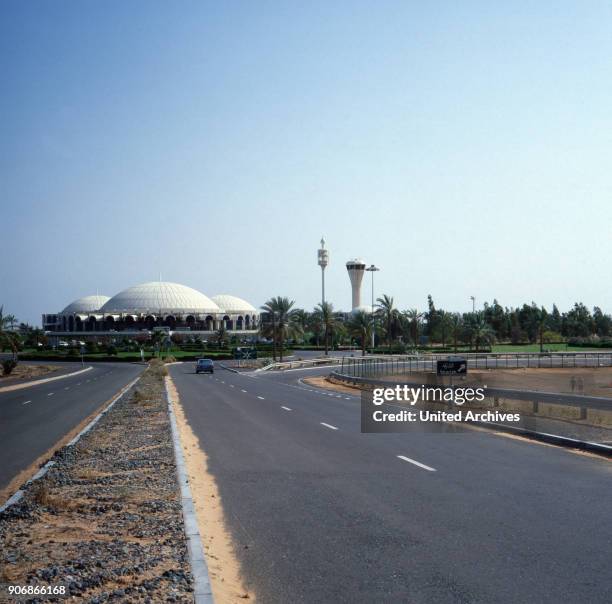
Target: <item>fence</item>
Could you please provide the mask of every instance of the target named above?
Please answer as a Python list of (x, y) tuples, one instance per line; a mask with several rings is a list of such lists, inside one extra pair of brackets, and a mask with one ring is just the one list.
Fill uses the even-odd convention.
[[(554, 368), (601, 367), (612, 367), (612, 352), (597, 353), (581, 352), (565, 352), (563, 353), (507, 353), (485, 354), (471, 353), (459, 355), (467, 360), (469, 369), (485, 369)], [(447, 360), (449, 355), (432, 354), (425, 356), (363, 357), (362, 358), (342, 357), (340, 373), (347, 376), (372, 378), (391, 375), (404, 375), (417, 372), (435, 372), (437, 360)]]

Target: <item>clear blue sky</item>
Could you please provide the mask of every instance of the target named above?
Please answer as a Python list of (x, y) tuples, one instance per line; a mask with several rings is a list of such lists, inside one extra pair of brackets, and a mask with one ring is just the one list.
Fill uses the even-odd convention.
[(99, 292), (110, 295), (127, 286), (159, 278), (185, 283), (211, 295), (231, 292), (259, 305), (272, 295), (288, 295), (301, 307), (312, 308), (321, 296), (316, 250), (324, 233), (332, 256), (327, 275), (327, 295), (337, 308), (350, 308), (350, 291), (344, 263), (356, 255), (381, 266), (376, 289), (394, 296), (399, 308), (424, 308), (430, 292), (438, 306), (454, 310), (471, 309), (470, 295), (511, 306), (532, 301), (566, 310), (576, 299), (612, 312), (612, 9), (609, 2), (168, 2), (4, 2), (0, 3), (0, 184), (1, 222), (0, 303), (22, 320), (39, 323), (41, 313), (56, 311), (78, 296)]

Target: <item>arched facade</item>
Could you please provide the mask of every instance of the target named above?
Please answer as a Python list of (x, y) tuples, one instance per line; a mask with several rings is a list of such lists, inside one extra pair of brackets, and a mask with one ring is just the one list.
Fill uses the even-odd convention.
[(123, 332), (127, 335), (138, 335), (148, 333), (156, 329), (179, 333), (211, 334), (223, 326), (228, 333), (254, 335), (259, 327), (259, 311), (243, 299), (228, 295), (215, 296), (211, 298), (192, 288), (179, 284), (167, 282), (151, 282), (125, 289), (111, 298), (104, 296), (87, 296), (74, 301), (59, 313), (43, 315), (43, 325), (46, 331), (66, 334), (119, 335)]

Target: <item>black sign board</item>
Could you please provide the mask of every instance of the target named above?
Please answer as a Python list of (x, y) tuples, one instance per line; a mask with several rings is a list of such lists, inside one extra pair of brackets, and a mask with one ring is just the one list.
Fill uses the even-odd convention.
[(455, 360), (437, 360), (437, 375), (443, 376), (454, 375), (463, 375), (467, 374), (467, 360), (463, 359), (459, 359)]
[(257, 359), (257, 349), (255, 348), (242, 347), (238, 347), (233, 350), (234, 359), (240, 360), (241, 359)]

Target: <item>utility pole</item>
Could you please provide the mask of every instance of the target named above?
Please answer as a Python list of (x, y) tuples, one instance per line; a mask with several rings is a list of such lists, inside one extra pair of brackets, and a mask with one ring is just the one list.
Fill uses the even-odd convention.
[(470, 298), (472, 301), (473, 309), (473, 313), (475, 313), (475, 298), (476, 300), (475, 296), (471, 295), (473, 296), (470, 296)]
[(329, 263), (329, 252), (325, 248), (325, 241), (323, 237), (320, 242), (322, 247), (318, 251), (318, 264), (321, 268), (322, 280), (322, 295), (321, 300), (322, 308), (325, 303), (325, 280), (324, 276), (325, 272), (325, 269)]
[(372, 264), (369, 267), (365, 269), (367, 272), (371, 272), (371, 335), (371, 344), (372, 352), (373, 354), (375, 343), (375, 332), (374, 309), (374, 273), (381, 269)]

